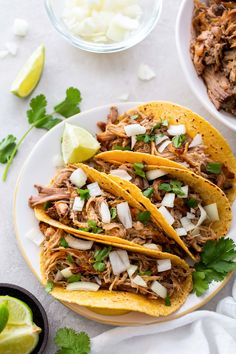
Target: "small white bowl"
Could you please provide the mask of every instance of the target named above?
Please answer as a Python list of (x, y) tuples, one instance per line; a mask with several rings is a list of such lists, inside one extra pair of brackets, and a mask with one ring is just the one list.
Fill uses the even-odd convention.
[(145, 39), (148, 34), (153, 30), (159, 19), (161, 13), (162, 5), (162, 0), (140, 0), (140, 4), (142, 5), (143, 14), (141, 19), (139, 28), (135, 31), (126, 39), (120, 42), (116, 42), (107, 44), (97, 43), (87, 41), (80, 37), (73, 35), (66, 26), (61, 17), (64, 8), (65, 0), (45, 0), (45, 6), (50, 20), (54, 27), (62, 36), (65, 39), (74, 46), (86, 51), (100, 53), (111, 53), (125, 50), (135, 45)]
[(208, 96), (206, 87), (202, 79), (197, 74), (194, 66), (191, 59), (190, 50), (190, 46), (192, 22), (192, 17), (194, 5), (193, 4), (193, 0), (183, 0), (180, 7), (177, 19), (176, 28), (176, 41), (177, 49), (181, 65), (187, 80), (192, 91), (202, 104), (214, 117), (233, 130), (236, 131), (236, 118), (231, 114), (224, 111), (218, 111)]

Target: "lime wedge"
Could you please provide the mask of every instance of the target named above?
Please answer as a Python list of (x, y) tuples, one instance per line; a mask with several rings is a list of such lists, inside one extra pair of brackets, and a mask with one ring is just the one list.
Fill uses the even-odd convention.
[(66, 123), (63, 135), (62, 142), (62, 151), (63, 159), (65, 163), (73, 163), (82, 162), (87, 160), (94, 156), (99, 149), (100, 145), (96, 139), (86, 130), (78, 126), (76, 126)]
[(31, 353), (36, 346), (38, 342), (39, 336), (41, 329), (34, 324), (30, 326), (7, 326), (4, 331), (0, 335), (0, 354), (27, 354)]
[(33, 53), (19, 72), (16, 78), (11, 87), (11, 92), (16, 95), (23, 98), (28, 96), (34, 89), (38, 83), (42, 73), (44, 65), (45, 57), (45, 49), (43, 45), (39, 46)]
[(6, 300), (7, 302), (7, 307), (9, 312), (9, 316), (7, 324), (10, 325), (31, 325), (33, 320), (32, 312), (28, 305), (27, 305), (23, 302), (22, 301), (12, 297), (8, 296), (0, 296), (0, 304), (5, 302)]
[(9, 318), (9, 314), (8, 305), (7, 301), (2, 301), (4, 302), (0, 303), (0, 334), (3, 331), (7, 324)]

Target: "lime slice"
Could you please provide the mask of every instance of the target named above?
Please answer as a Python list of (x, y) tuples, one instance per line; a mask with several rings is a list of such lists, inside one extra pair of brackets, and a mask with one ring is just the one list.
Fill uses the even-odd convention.
[(4, 302), (0, 303), (0, 334), (3, 331), (7, 324), (9, 318), (9, 314), (8, 305), (7, 301), (2, 301)]
[(33, 320), (32, 312), (28, 305), (23, 302), (22, 301), (12, 297), (8, 296), (0, 296), (0, 304), (6, 301), (7, 301), (7, 307), (9, 312), (9, 316), (7, 324), (10, 325), (31, 325)]
[(78, 126), (76, 126), (66, 123), (63, 135), (62, 144), (62, 151), (63, 159), (65, 163), (71, 163), (82, 162), (87, 160), (94, 156), (99, 149), (100, 145), (96, 139), (86, 130)]
[(42, 45), (36, 49), (19, 72), (16, 78), (11, 87), (11, 92), (16, 95), (23, 98), (28, 96), (34, 89), (38, 83), (42, 73), (44, 65), (45, 57), (45, 49), (43, 45)]
[(36, 346), (38, 342), (39, 336), (41, 329), (34, 324), (31, 326), (7, 326), (4, 331), (0, 335), (0, 354), (26, 354), (31, 353)]

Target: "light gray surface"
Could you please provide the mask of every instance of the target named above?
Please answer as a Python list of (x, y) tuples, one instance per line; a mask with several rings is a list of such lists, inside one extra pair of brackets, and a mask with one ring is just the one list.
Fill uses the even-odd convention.
[[(26, 130), (28, 126), (25, 113), (27, 108), (28, 100), (20, 100), (9, 93), (9, 88), (18, 70), (30, 54), (40, 43), (44, 43), (46, 47), (46, 64), (42, 79), (34, 94), (45, 93), (51, 105), (62, 98), (67, 87), (73, 86), (80, 88), (83, 96), (82, 110), (117, 101), (117, 97), (124, 92), (130, 92), (130, 100), (144, 101), (155, 99), (164, 99), (185, 105), (207, 118), (229, 141), (235, 152), (235, 134), (217, 122), (214, 118), (209, 115), (192, 94), (185, 80), (178, 61), (175, 45), (174, 30), (175, 22), (180, 0), (165, 0), (162, 14), (158, 25), (149, 37), (139, 45), (125, 52), (107, 55), (100, 55), (83, 52), (72, 47), (55, 32), (48, 20), (42, 1), (34, 0), (0, 0), (0, 51), (3, 47), (5, 42), (14, 39), (19, 43), (19, 51), (16, 57), (8, 57), (0, 62), (0, 105), (1, 109), (0, 120), (1, 124), (0, 139), (10, 133), (20, 137)], [(47, 295), (29, 269), (18, 250), (14, 235), (12, 209), (13, 193), (17, 177), (26, 157), (38, 140), (46, 132), (39, 130), (34, 130), (26, 140), (20, 150), (12, 166), (6, 184), (0, 183), (0, 213), (1, 217), (0, 250), (0, 282), (14, 283), (23, 286), (37, 296), (47, 311), (50, 324), (50, 337), (46, 353), (51, 354), (55, 352), (53, 337), (57, 328), (63, 326), (69, 326), (79, 330), (85, 330), (92, 336), (102, 332), (110, 327), (82, 318), (70, 311)], [(16, 17), (26, 18), (30, 25), (29, 35), (23, 39), (14, 38), (12, 34), (12, 23)], [(140, 82), (136, 76), (138, 65), (142, 62), (148, 64), (155, 70), (157, 76), (154, 80), (147, 82)], [(204, 308), (214, 310), (218, 299), (230, 294), (231, 282)]]

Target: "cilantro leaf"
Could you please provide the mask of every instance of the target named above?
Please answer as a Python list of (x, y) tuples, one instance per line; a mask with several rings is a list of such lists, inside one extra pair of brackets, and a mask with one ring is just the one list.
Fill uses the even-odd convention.
[(185, 195), (185, 194), (182, 189), (182, 187), (181, 189), (182, 184), (181, 182), (176, 180), (172, 180), (171, 182), (170, 180), (170, 185), (173, 193), (174, 193), (179, 196), (181, 196)]
[(194, 198), (191, 197), (187, 199), (186, 202), (187, 206), (189, 206), (191, 208), (196, 208), (198, 205), (198, 201)]
[(112, 150), (117, 150), (126, 151), (130, 151), (131, 149), (131, 147), (130, 146), (126, 146), (114, 145), (112, 148)]
[(95, 262), (93, 265), (93, 267), (96, 271), (101, 272), (103, 272), (105, 270), (106, 266), (104, 262)]
[(75, 330), (68, 328), (62, 328), (58, 330), (54, 339), (55, 344), (61, 349), (56, 353), (63, 354), (88, 354), (90, 351), (90, 339), (88, 335), (84, 332), (77, 333)]
[(89, 231), (93, 233), (97, 233), (97, 234), (102, 232), (104, 230), (101, 228), (97, 227), (96, 221), (92, 220), (88, 220), (88, 225)]
[(72, 263), (70, 264), (74, 263), (74, 259), (72, 255), (70, 254), (68, 254), (66, 258), (67, 262)]
[(193, 279), (193, 291), (196, 292), (197, 296), (201, 295), (209, 288), (209, 284), (213, 281), (219, 281), (223, 280), (226, 275), (230, 272), (236, 269), (236, 246), (232, 239), (221, 238), (218, 240), (211, 240), (207, 241), (203, 248), (201, 255), (200, 261), (195, 266), (195, 271), (192, 275)]
[(150, 142), (155, 140), (155, 136), (154, 135), (144, 134), (140, 134), (136, 136), (136, 140), (139, 141), (143, 141), (145, 143), (150, 143)]
[(78, 113), (80, 113), (80, 109), (79, 105), (81, 101), (81, 95), (80, 91), (77, 88), (71, 87), (67, 89), (66, 93), (66, 97), (62, 102), (58, 104), (54, 107), (55, 111), (56, 112), (67, 118)]
[(139, 212), (137, 216), (138, 221), (139, 221), (143, 223), (145, 223), (149, 221), (151, 216), (151, 215), (150, 211), (142, 211), (144, 212)]
[(206, 166), (206, 170), (208, 173), (219, 174), (221, 173), (222, 167), (222, 163), (216, 162), (214, 163), (208, 163)]
[[(8, 135), (7, 137), (3, 138), (3, 139), (0, 143), (0, 163), (4, 164), (8, 162), (11, 156), (11, 155), (15, 149), (16, 145), (16, 137), (12, 135)], [(18, 151), (15, 151), (15, 155), (16, 153)]]
[(170, 184), (168, 183), (160, 183), (158, 189), (161, 190), (168, 192), (170, 192), (172, 190)]
[(150, 197), (152, 196), (154, 192), (154, 188), (152, 187), (151, 187), (147, 188), (147, 189), (143, 191), (143, 195), (148, 198), (152, 198)]
[(143, 178), (146, 178), (146, 175), (144, 169), (143, 171), (144, 167), (144, 164), (142, 163), (134, 163), (133, 166), (135, 174)]
[(117, 209), (114, 207), (113, 207), (110, 209), (111, 219), (115, 219), (117, 215)]
[(54, 286), (54, 283), (52, 281), (48, 280), (46, 286), (45, 287), (45, 291), (49, 293), (53, 290)]
[(67, 280), (68, 284), (69, 283), (79, 282), (81, 279), (81, 274), (74, 274), (70, 276)]
[(177, 135), (172, 138), (172, 143), (175, 148), (180, 148), (182, 145), (186, 140), (186, 136), (183, 134), (179, 135)]
[(79, 189), (78, 187), (77, 192), (79, 195), (81, 199), (82, 200), (86, 200), (90, 198), (90, 193), (88, 189)]
[(67, 242), (63, 236), (60, 240), (59, 244), (61, 247), (68, 248), (69, 246)]
[(100, 262), (104, 260), (109, 254), (111, 252), (112, 248), (110, 245), (109, 247), (105, 247), (102, 249), (95, 251), (94, 257), (96, 262)]
[(165, 299), (165, 306), (171, 306), (171, 301), (169, 295), (167, 295)]

